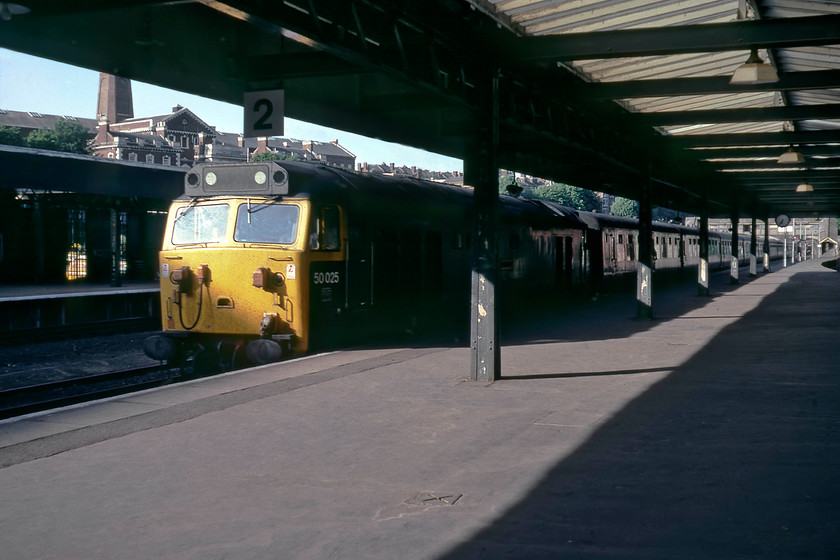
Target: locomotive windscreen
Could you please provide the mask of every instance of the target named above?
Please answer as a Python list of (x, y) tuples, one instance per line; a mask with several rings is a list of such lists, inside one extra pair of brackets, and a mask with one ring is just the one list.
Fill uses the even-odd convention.
[(272, 196), (289, 194), (288, 173), (277, 163), (272, 161), (254, 163), (222, 164), (198, 164), (185, 175), (185, 194), (192, 197), (222, 195), (253, 195)]

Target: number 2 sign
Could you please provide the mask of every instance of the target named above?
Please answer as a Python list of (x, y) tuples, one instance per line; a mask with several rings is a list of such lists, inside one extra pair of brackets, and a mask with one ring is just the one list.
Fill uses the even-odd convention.
[(284, 90), (267, 90), (269, 91), (249, 92), (244, 92), (244, 137), (266, 137), (284, 135)]

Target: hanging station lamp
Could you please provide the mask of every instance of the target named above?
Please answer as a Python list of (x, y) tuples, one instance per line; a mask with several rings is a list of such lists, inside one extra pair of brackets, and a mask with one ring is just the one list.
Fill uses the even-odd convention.
[(779, 80), (777, 73), (773, 66), (763, 61), (759, 56), (756, 49), (751, 49), (750, 55), (746, 62), (737, 68), (732, 77), (729, 83), (735, 85), (749, 85), (778, 82)]

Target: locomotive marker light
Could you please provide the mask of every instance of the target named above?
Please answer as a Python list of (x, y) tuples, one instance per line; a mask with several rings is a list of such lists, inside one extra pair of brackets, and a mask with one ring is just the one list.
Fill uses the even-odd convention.
[(194, 197), (206, 196), (250, 194), (256, 196), (273, 196), (286, 195), (289, 191), (288, 174), (279, 164), (273, 161), (256, 163), (218, 164), (198, 164), (189, 171), (185, 177), (185, 194)]

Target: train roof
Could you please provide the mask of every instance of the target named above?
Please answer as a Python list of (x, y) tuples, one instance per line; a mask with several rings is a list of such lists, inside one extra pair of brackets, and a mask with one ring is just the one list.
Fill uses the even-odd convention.
[[(433, 216), (441, 219), (460, 220), (473, 209), (473, 188), (433, 182), (412, 178), (403, 178), (365, 174), (320, 164), (275, 160), (274, 164), (283, 168), (288, 176), (288, 197), (335, 202), (363, 213), (374, 210), (408, 216)], [(520, 218), (537, 227), (567, 227), (581, 229), (600, 230), (604, 228), (639, 229), (636, 219), (576, 210), (553, 201), (538, 199), (526, 199), (500, 194), (500, 212), (502, 221)], [(697, 229), (678, 224), (653, 222), (654, 231), (697, 235)], [(265, 196), (261, 193), (238, 192), (227, 196)], [(730, 235), (710, 231), (710, 238), (727, 239)], [(741, 233), (742, 240), (751, 238)], [(206, 167), (214, 164), (201, 164)], [(191, 198), (184, 195), (181, 199)]]
[[(275, 160), (275, 164), (283, 168), (288, 175), (288, 194), (283, 197), (335, 202), (362, 213), (375, 210), (397, 214), (434, 216), (444, 219), (460, 219), (473, 208), (473, 188), (458, 186), (412, 178), (402, 178), (364, 174), (321, 164)], [(500, 212), (502, 221), (521, 217), (536, 225), (566, 225), (570, 227), (585, 228), (586, 224), (580, 219), (575, 210), (557, 205), (548, 205), (540, 201), (500, 195)], [(250, 193), (237, 191), (226, 196), (248, 197)], [(255, 193), (249, 196), (265, 196), (265, 193)], [(206, 169), (213, 164), (202, 164)]]

